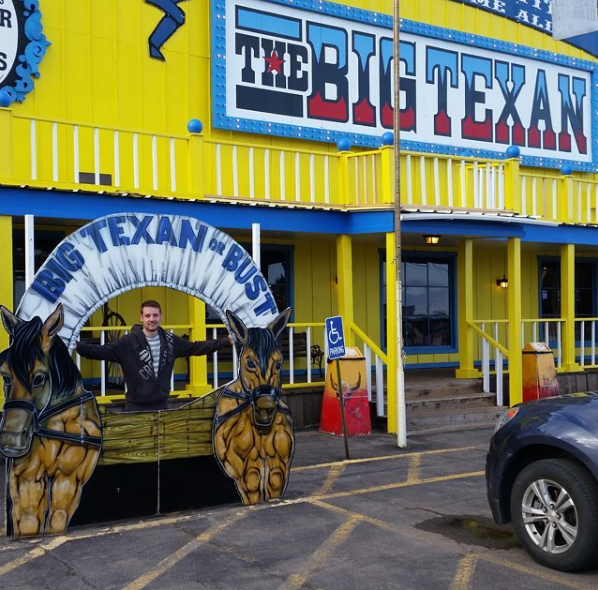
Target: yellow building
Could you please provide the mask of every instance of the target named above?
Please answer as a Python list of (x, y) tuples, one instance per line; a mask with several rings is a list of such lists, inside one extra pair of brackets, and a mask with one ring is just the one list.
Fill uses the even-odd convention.
[[(33, 237), (36, 269), (67, 234), (98, 217), (119, 212), (189, 215), (221, 229), (251, 250), (253, 223), (260, 226), (262, 270), (280, 307), (294, 307), (285, 365), (288, 386), (313, 388), (323, 384), (313, 346), (323, 347), (323, 322), (327, 316), (342, 314), (349, 343), (362, 347), (373, 370), (368, 387), (381, 415), (385, 413), (384, 390), (388, 392), (388, 429), (397, 431), (397, 301), (396, 292), (394, 215), (396, 166), (393, 142), (394, 72), (391, 1), (363, 0), (347, 5), (307, 0), (195, 0), (191, 2), (6, 0), (0, 10), (0, 252), (5, 279), (0, 285), (0, 303), (15, 310), (28, 283), (26, 257)], [(597, 271), (597, 59), (589, 52), (552, 38), (541, 8), (510, 19), (490, 3), (443, 0), (401, 1), (400, 76), (401, 137), (400, 166), (402, 322), (407, 380), (410, 368), (449, 367), (461, 378), (497, 374), (498, 388), (508, 370), (510, 404), (521, 400), (521, 342), (543, 340), (553, 348), (559, 372), (581, 372), (596, 368)], [(137, 320), (139, 302), (150, 297), (164, 301), (167, 325), (196, 339), (214, 332), (210, 310), (167, 287), (142, 287), (119, 296), (91, 317), (91, 326), (111, 325), (101, 338), (113, 338)], [(232, 372), (231, 359), (192, 360), (187, 392), (205, 392)], [(84, 375), (100, 380), (101, 367), (84, 361)], [(187, 365), (179, 360), (175, 377), (186, 383)]]

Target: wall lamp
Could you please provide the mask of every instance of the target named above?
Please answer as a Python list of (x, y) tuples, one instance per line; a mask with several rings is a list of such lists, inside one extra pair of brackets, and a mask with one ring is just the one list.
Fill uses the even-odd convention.
[(507, 288), (508, 286), (508, 280), (504, 274), (502, 278), (496, 280), (496, 285), (499, 287), (503, 288)]
[(439, 243), (441, 236), (439, 235), (423, 235), (424, 240), (426, 244), (434, 245)]

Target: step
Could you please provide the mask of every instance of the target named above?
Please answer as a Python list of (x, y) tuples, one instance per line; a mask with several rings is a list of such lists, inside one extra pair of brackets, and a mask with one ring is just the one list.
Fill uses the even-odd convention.
[(451, 395), (463, 393), (479, 393), (482, 389), (482, 381), (479, 379), (447, 379), (441, 380), (419, 381), (411, 384), (405, 383), (405, 392), (406, 398), (412, 398), (430, 396)]
[(436, 411), (425, 413), (411, 413), (407, 410), (407, 432), (418, 431), (434, 428), (445, 427), (468, 427), (472, 425), (493, 424), (500, 415), (507, 408), (498, 406), (489, 407), (485, 406), (471, 406), (464, 409), (443, 411), (441, 412)]
[(457, 410), (461, 409), (463, 412), (467, 412), (473, 406), (495, 406), (496, 402), (496, 393), (478, 393), (462, 395), (420, 396), (406, 400), (406, 404), (408, 415), (412, 415), (429, 412)]

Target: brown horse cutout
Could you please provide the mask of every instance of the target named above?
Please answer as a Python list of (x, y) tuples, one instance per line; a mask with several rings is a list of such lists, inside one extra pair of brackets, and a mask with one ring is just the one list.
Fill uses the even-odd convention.
[(294, 447), (294, 435), (290, 410), (281, 397), (280, 372), (283, 358), (280, 348), (280, 337), (292, 313), (289, 307), (269, 324), (268, 328), (248, 328), (233, 312), (227, 312), (228, 322), (242, 348), (239, 359), (239, 375), (236, 380), (226, 385), (219, 395), (214, 422), (213, 443), (215, 455), (225, 473), (234, 480), (238, 492), (244, 504), (249, 505), (281, 497), (287, 487)]
[(81, 376), (64, 343), (57, 334), (62, 327), (64, 319), (62, 304), (43, 323), (38, 316), (28, 321), (22, 320), (0, 305), (3, 325), (12, 338), (11, 346), (0, 354), (0, 371), (3, 381), (5, 400), (0, 428), (0, 452), (8, 458), (7, 517), (7, 533), (15, 537), (65, 532), (71, 518), (78, 506), (83, 486), (90, 477), (99, 458), (102, 438), (101, 421), (93, 394), (83, 388)]

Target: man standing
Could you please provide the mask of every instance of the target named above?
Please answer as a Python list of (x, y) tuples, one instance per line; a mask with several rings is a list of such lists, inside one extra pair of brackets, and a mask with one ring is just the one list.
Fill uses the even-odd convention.
[(78, 342), (75, 350), (82, 356), (89, 359), (117, 362), (122, 366), (127, 390), (125, 397), (125, 411), (149, 411), (166, 409), (170, 388), (170, 380), (176, 358), (207, 355), (232, 344), (229, 336), (214, 340), (190, 342), (161, 328), (162, 312), (160, 304), (152, 299), (142, 303), (140, 317), (141, 325), (135, 324), (130, 333), (112, 343), (101, 345)]

